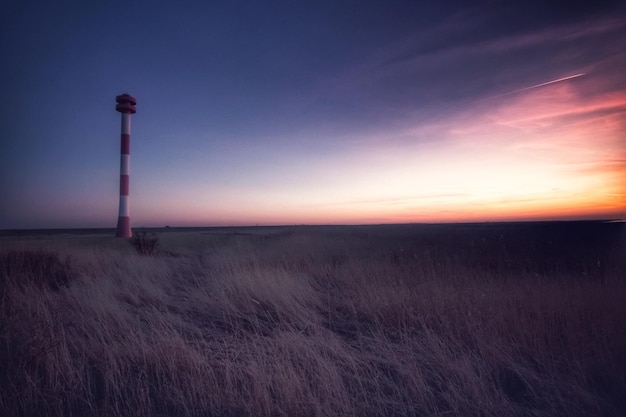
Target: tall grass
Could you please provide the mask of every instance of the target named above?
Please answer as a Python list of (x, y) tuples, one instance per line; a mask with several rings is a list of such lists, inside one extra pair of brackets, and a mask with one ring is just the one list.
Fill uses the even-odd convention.
[(24, 240), (3, 245), (0, 252), (0, 415), (15, 416), (439, 416), (620, 416), (626, 414), (626, 327), (626, 289), (623, 239), (602, 240), (584, 252), (576, 245), (549, 252), (549, 244), (522, 233), (504, 234), (501, 229), (471, 231), (390, 228), (320, 229), (294, 228), (243, 234), (161, 233), (159, 251), (148, 257), (139, 255), (130, 245), (93, 238), (90, 244)]

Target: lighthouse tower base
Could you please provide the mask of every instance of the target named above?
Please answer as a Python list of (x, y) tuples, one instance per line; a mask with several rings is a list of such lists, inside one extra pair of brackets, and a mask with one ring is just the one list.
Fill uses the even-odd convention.
[(116, 231), (116, 237), (128, 238), (132, 237), (132, 234), (130, 224), (130, 217), (126, 216), (122, 217), (119, 217), (118, 220)]

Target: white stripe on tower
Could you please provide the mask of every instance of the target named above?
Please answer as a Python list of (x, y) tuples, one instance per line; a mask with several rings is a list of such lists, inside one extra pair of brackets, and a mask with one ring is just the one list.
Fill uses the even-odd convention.
[(136, 100), (131, 96), (126, 93), (116, 97), (117, 104), (115, 109), (122, 113), (121, 140), (120, 177), (120, 189), (119, 212), (116, 234), (117, 237), (132, 237), (130, 225), (129, 206), (129, 189), (130, 167), (130, 115), (136, 113)]

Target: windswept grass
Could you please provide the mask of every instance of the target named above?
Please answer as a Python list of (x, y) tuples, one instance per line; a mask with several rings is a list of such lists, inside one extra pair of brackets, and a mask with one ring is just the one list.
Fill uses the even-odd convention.
[(610, 231), (590, 228), (585, 241), (573, 241), (566, 231), (496, 228), (406, 227), (247, 229), (240, 233), (162, 232), (151, 257), (141, 256), (126, 241), (97, 237), (60, 244), (53, 238), (4, 241), (0, 249), (0, 416), (532, 416), (621, 416), (626, 414), (626, 326), (626, 256), (622, 226), (615, 224)]

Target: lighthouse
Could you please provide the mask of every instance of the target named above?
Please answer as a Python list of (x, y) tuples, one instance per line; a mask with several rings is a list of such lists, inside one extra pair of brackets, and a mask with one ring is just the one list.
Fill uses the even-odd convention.
[(131, 114), (136, 113), (136, 99), (128, 94), (116, 95), (116, 111), (121, 112), (121, 149), (120, 172), (120, 184), (119, 213), (116, 231), (116, 237), (128, 238), (132, 236), (129, 213), (130, 157)]

